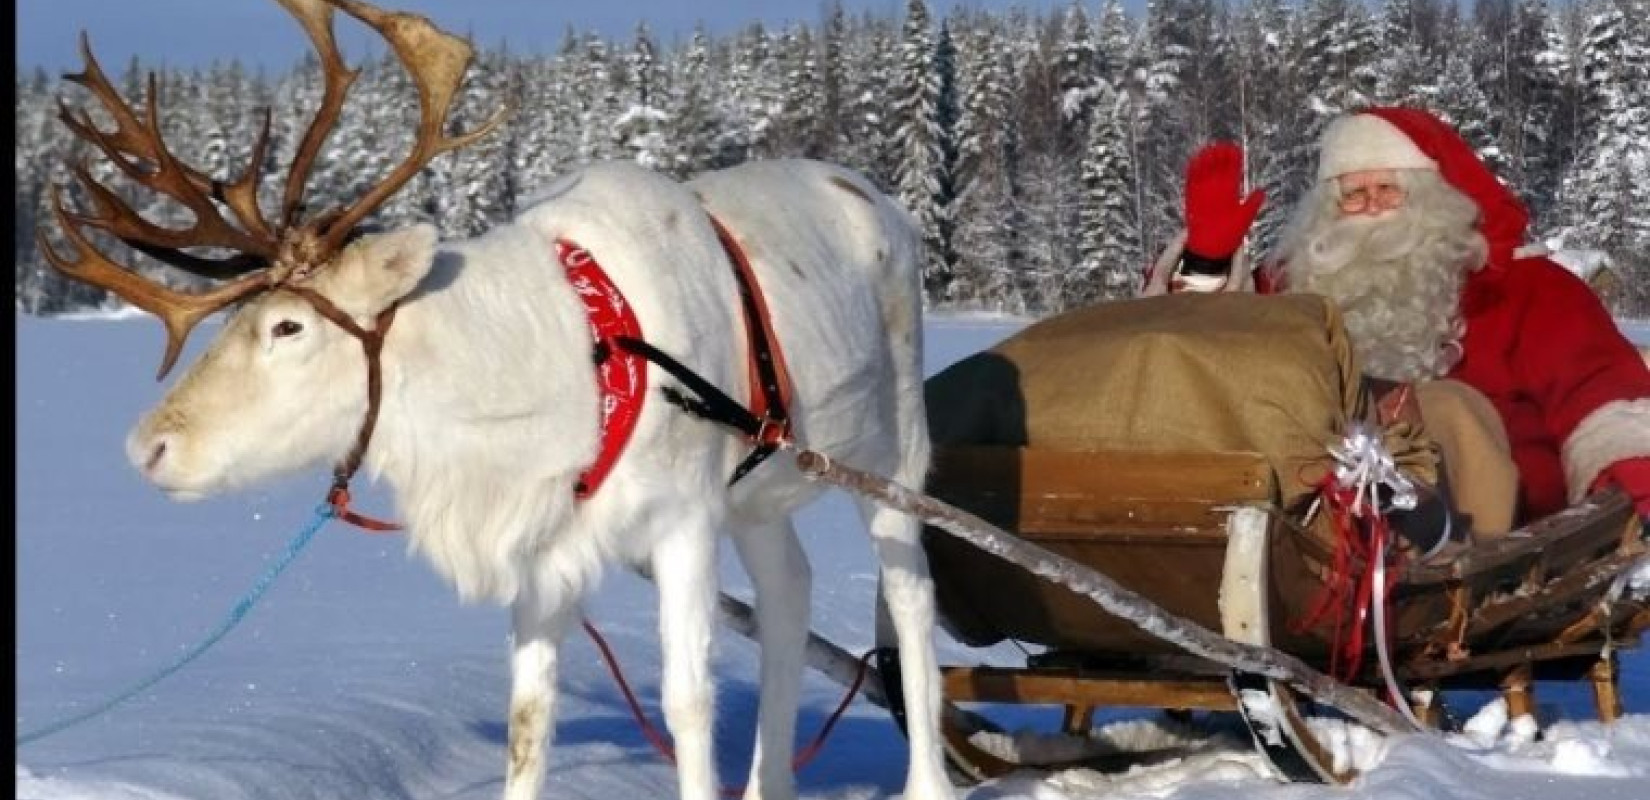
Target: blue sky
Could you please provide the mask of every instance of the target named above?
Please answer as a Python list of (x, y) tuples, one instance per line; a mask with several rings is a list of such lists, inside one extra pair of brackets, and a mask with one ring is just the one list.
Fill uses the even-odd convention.
[[(281, 71), (302, 55), (308, 46), (295, 24), (273, 0), (17, 0), (16, 63), (25, 68), (42, 66), (52, 71), (78, 68), (77, 35), (84, 27), (100, 61), (114, 69), (124, 65), (133, 54), (153, 63), (194, 67), (238, 55), (245, 63)], [(548, 52), (557, 46), (569, 24), (578, 30), (595, 30), (611, 37), (628, 37), (639, 21), (646, 20), (657, 37), (666, 44), (689, 33), (701, 21), (712, 34), (724, 34), (756, 19), (775, 26), (797, 21), (814, 23), (821, 19), (828, 0), (717, 0), (690, 4), (679, 0), (599, 0), (595, 3), (547, 0), (385, 0), (379, 5), (421, 12), (453, 30), (472, 32), (485, 46), (506, 42), (516, 52)], [(1064, 5), (1070, 0), (929, 0), (930, 10), (938, 16), (957, 6), (1001, 11), (1016, 6), (1040, 10)], [(382, 46), (359, 25), (339, 23), (340, 38), (347, 55)], [(865, 11), (891, 16), (902, 15), (905, 0), (843, 0), (850, 13)], [(1093, 14), (1100, 6), (1099, 0), (1084, 2)], [(1138, 8), (1144, 0), (1127, 0), (1126, 7)]]

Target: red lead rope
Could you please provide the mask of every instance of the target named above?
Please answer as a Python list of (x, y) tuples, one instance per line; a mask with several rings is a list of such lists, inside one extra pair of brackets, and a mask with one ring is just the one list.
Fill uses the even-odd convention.
[(327, 500), (334, 516), (369, 532), (394, 532), (402, 530), (402, 526), (398, 524), (379, 520), (356, 513), (349, 508), (351, 497), (346, 484), (337, 482), (328, 493)]
[[(675, 763), (674, 750), (663, 734), (648, 719), (624, 675), (615, 655), (605, 640), (592, 624), (585, 620), (583, 628), (598, 648), (604, 662), (625, 698), (635, 720), (645, 736), (661, 756), (671, 763)], [(859, 668), (843, 699), (821, 727), (813, 740), (793, 757), (792, 771), (799, 771), (814, 759), (822, 749), (826, 740), (860, 688), (869, 669), (869, 661), (875, 651), (869, 651), (859, 658)], [(725, 797), (741, 797), (746, 787), (723, 787), (720, 794)]]

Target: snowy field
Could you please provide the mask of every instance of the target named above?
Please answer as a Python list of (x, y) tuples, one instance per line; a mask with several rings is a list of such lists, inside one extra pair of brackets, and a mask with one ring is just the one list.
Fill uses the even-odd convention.
[[(108, 713), (17, 749), (16, 794), (29, 800), (478, 799), (498, 796), (504, 760), (508, 618), (496, 607), (465, 607), (392, 535), (368, 535), (334, 522), (323, 531), (237, 628), (199, 659)], [(306, 524), (328, 481), (324, 472), (228, 498), (178, 506), (141, 482), (122, 454), (126, 429), (163, 389), (152, 380), (164, 336), (151, 319), (45, 320), (17, 317), (16, 726), (22, 735), (88, 710), (180, 658), (217, 627)], [(1451, 698), (1474, 719), (1469, 733), (1447, 738), (1415, 736), (1355, 748), (1374, 768), (1348, 789), (1277, 785), (1244, 746), (1227, 747), (1122, 775), (1027, 773), (957, 793), (968, 800), (1131, 798), (1310, 800), (1325, 798), (1540, 800), (1641, 800), (1650, 795), (1650, 657), (1641, 649), (1625, 656), (1624, 691), (1630, 717), (1609, 730), (1593, 723), (1588, 694), (1539, 688), (1540, 716), (1557, 722), (1540, 742), (1482, 698)], [(564, 696), (545, 798), (665, 798), (673, 796), (674, 772), (650, 748), (587, 639), (570, 637), (561, 685)], [(815, 563), (815, 630), (853, 652), (869, 647), (874, 574), (867, 545), (845, 501), (834, 496), (807, 511), (801, 531)], [(812, 800), (898, 797), (903, 777), (903, 740), (883, 711), (862, 701), (854, 704), (819, 758), (800, 773), (801, 793)], [(587, 616), (610, 639), (650, 713), (657, 718), (658, 666), (652, 586), (626, 574), (614, 574), (591, 602)], [(717, 643), (720, 760), (724, 781), (742, 781), (753, 725), (757, 655), (749, 641), (725, 631)], [(928, 365), (931, 372), (1018, 329), (1015, 320), (952, 317), (930, 320)], [(812, 673), (805, 684), (802, 735), (810, 736), (840, 698), (839, 687)], [(1012, 650), (976, 651), (945, 641), (940, 652), (944, 663), (1014, 663)], [(388, 498), (361, 485), (358, 507), (389, 513)], [(728, 561), (728, 590), (748, 598), (745, 582)], [(1624, 326), (1637, 342), (1650, 345), (1649, 322)]]

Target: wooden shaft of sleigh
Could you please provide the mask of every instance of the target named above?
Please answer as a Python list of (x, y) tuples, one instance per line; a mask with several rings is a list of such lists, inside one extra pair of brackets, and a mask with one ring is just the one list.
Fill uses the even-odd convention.
[(1031, 544), (963, 510), (878, 476), (841, 465), (816, 452), (804, 449), (797, 454), (797, 466), (808, 478), (823, 481), (913, 516), (988, 553), (1011, 562), (1095, 602), (1106, 611), (1190, 653), (1233, 668), (1288, 683), (1314, 699), (1341, 710), (1366, 725), (1384, 733), (1406, 733), (1417, 729), (1405, 718), (1364, 691), (1340, 683), (1292, 656), (1270, 648), (1239, 643), (1173, 614), (1093, 569)]

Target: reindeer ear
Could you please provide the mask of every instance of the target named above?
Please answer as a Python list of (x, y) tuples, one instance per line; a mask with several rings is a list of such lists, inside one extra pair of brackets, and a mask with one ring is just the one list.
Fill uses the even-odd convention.
[(420, 224), (387, 233), (365, 235), (344, 250), (333, 269), (326, 271), (322, 291), (348, 313), (358, 316), (373, 316), (412, 291), (429, 271), (433, 263), (438, 236), (436, 228), (428, 224)]

